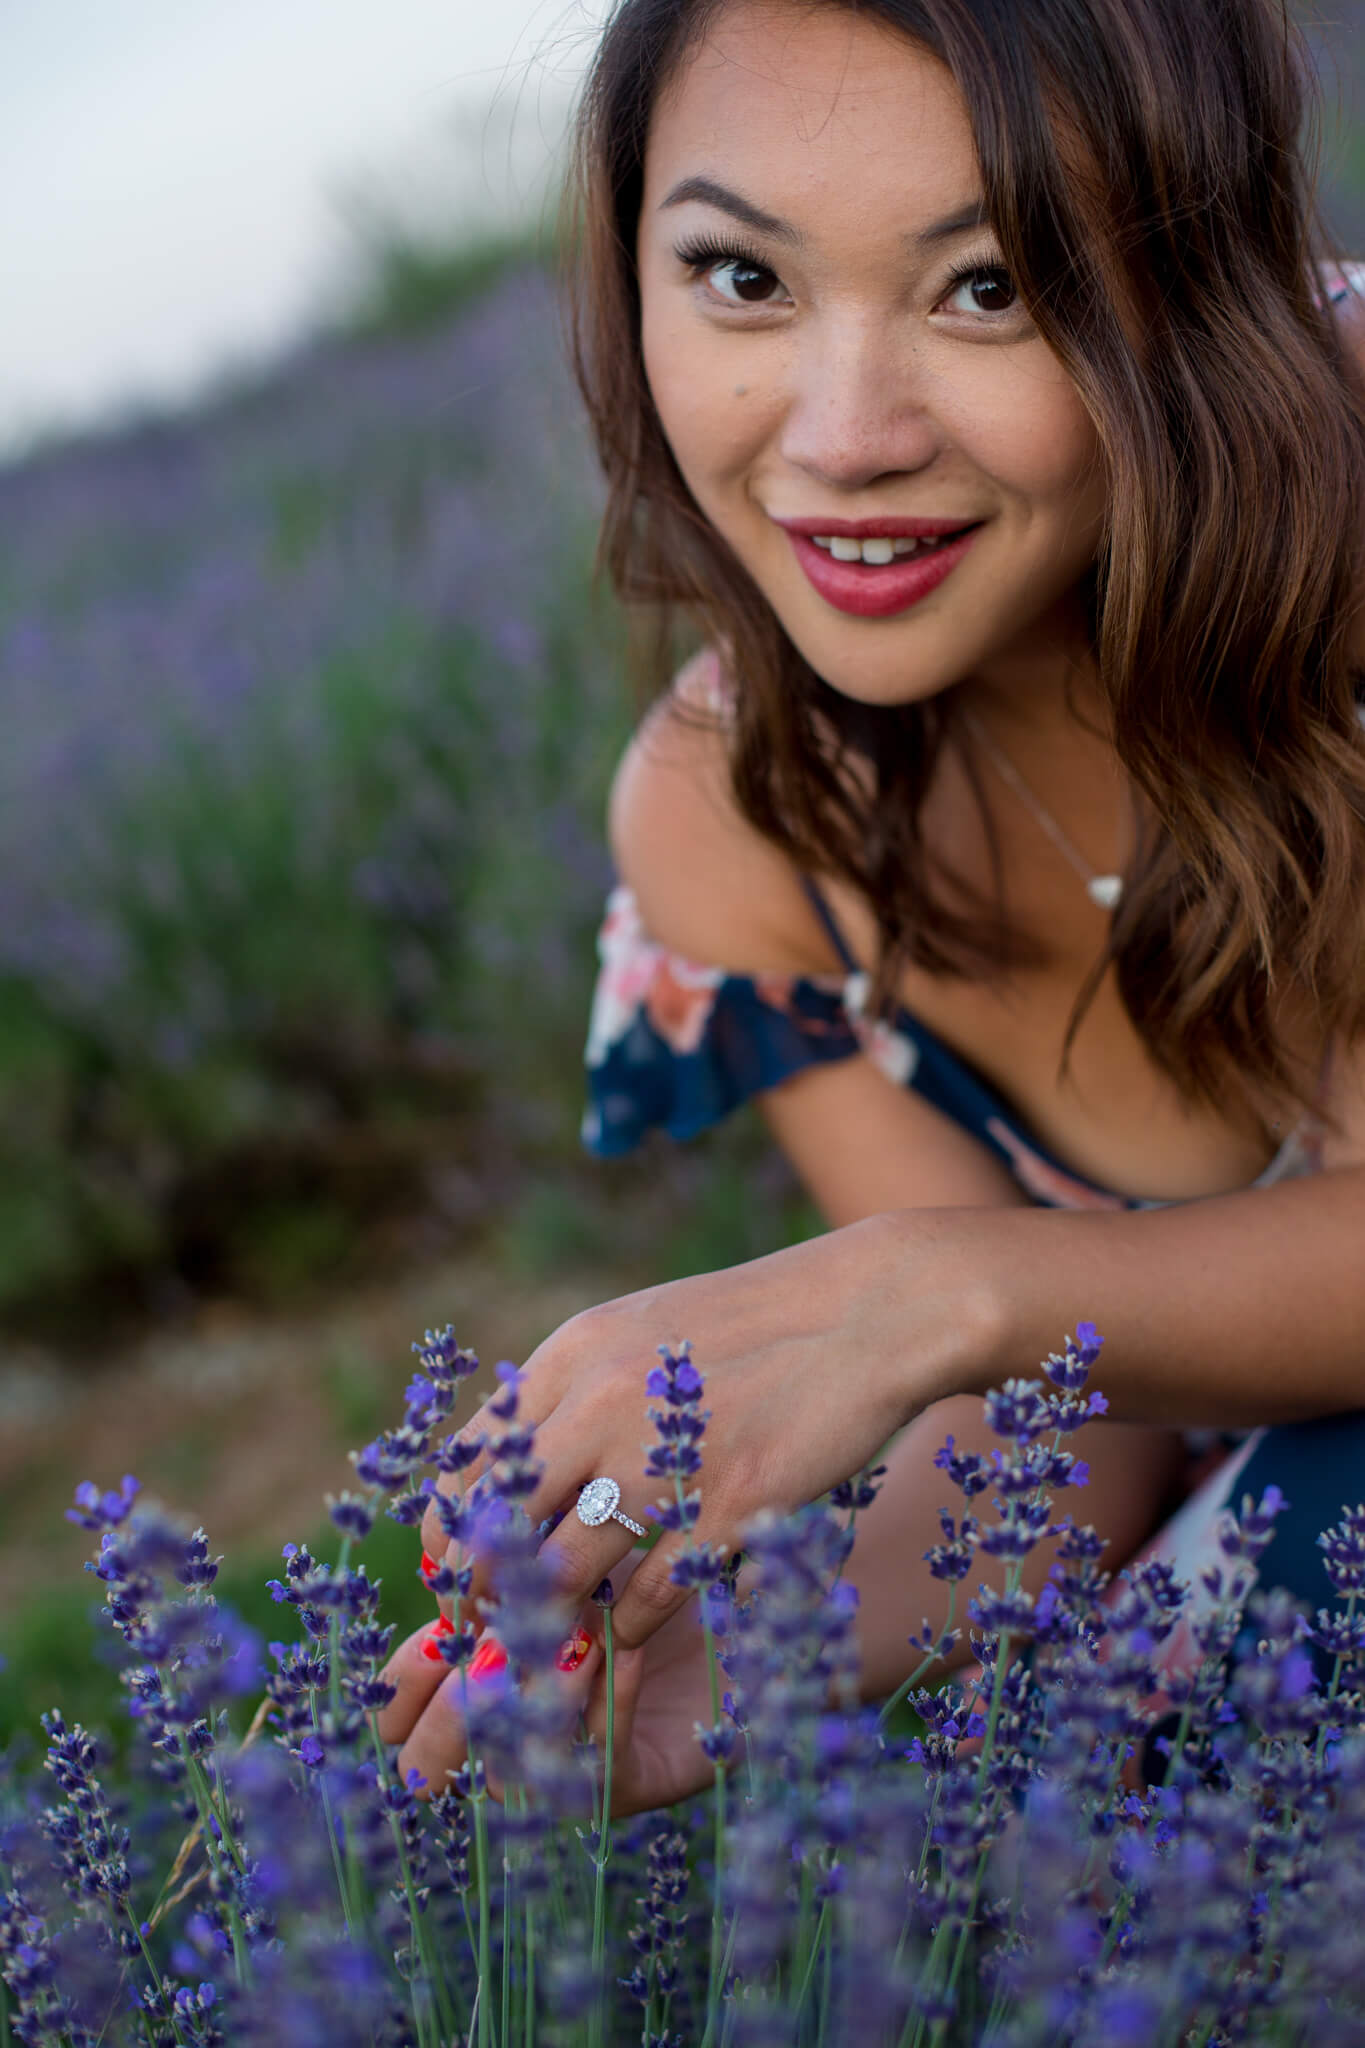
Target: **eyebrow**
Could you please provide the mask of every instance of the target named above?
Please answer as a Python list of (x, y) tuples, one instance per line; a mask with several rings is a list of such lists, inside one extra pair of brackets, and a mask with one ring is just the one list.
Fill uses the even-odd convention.
[[(660, 211), (691, 202), (703, 203), (725, 213), (764, 238), (800, 247), (806, 238), (794, 225), (769, 213), (717, 181), (699, 174), (685, 178), (673, 187), (660, 203)], [(982, 228), (990, 220), (983, 199), (978, 199), (905, 238), (915, 248), (933, 247), (969, 230)]]
[(976, 230), (990, 223), (984, 200), (979, 199), (906, 238), (915, 246), (922, 247), (934, 246), (969, 230)]
[(796, 246), (804, 242), (804, 236), (792, 225), (764, 211), (717, 181), (699, 175), (685, 178), (672, 188), (660, 205), (661, 210), (692, 202), (700, 202), (725, 213), (766, 238)]

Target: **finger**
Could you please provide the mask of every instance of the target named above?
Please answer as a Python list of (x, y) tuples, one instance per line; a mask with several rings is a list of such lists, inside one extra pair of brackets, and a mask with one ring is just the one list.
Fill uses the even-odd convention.
[[(429, 1695), (398, 1755), (397, 1766), (402, 1781), (414, 1770), (420, 1779), (419, 1796), (430, 1797), (447, 1789), (450, 1775), (458, 1771), (468, 1755), (468, 1729), (471, 1719), (477, 1728), (480, 1712), (495, 1708), (500, 1689), (506, 1684), (508, 1654), (492, 1629), (485, 1631), (466, 1669), (452, 1668)], [(575, 1710), (582, 1711), (602, 1652), (585, 1629), (578, 1624), (561, 1644), (552, 1680), (563, 1692), (567, 1724), (571, 1725)], [(503, 1781), (485, 1764), (488, 1789), (501, 1799)]]
[[(503, 1465), (505, 1479), (510, 1473), (527, 1482), (516, 1495), (536, 1523), (551, 1511), (543, 1505), (533, 1510), (528, 1491), (545, 1501), (551, 1489), (543, 1479), (545, 1464), (533, 1455), (538, 1424), (534, 1395), (527, 1390), (527, 1368), (499, 1367), (499, 1373), (507, 1375), (501, 1388), (438, 1452), (439, 1474), (421, 1524), (424, 1551), (441, 1566), (444, 1583), (434, 1586), (445, 1612), (453, 1612), (451, 1577), (471, 1555), (468, 1511), (491, 1490), (494, 1465)], [(477, 1613), (477, 1601), (488, 1594), (486, 1575), (473, 1557), (478, 1583), (464, 1596), (466, 1615)], [(537, 1389), (541, 1399), (554, 1399), (550, 1376), (543, 1373)]]
[(453, 1626), (443, 1617), (437, 1616), (408, 1636), (389, 1659), (380, 1676), (396, 1689), (395, 1698), (378, 1713), (377, 1722), (379, 1736), (386, 1743), (403, 1742), (450, 1668), (440, 1646), (454, 1636)]
[[(487, 1477), (499, 1455), (507, 1455), (509, 1437), (524, 1431), (534, 1433), (556, 1405), (580, 1342), (579, 1326), (588, 1326), (589, 1313), (574, 1318), (543, 1340), (520, 1369), (503, 1360), (495, 1369), (501, 1383), (468, 1421), (446, 1441), (438, 1486), (446, 1493), (466, 1491)], [(429, 1542), (426, 1549), (439, 1556), (439, 1550)]]
[[(541, 1557), (568, 1604), (579, 1605), (635, 1540), (621, 1525), (590, 1531), (573, 1513), (582, 1482), (571, 1478), (566, 1496), (563, 1473), (574, 1474), (582, 1458), (581, 1450), (558, 1448), (559, 1440), (571, 1435), (581, 1438), (582, 1430), (556, 1430), (552, 1422), (545, 1431), (551, 1440), (545, 1457), (519, 1463), (520, 1473), (535, 1472), (535, 1483), (515, 1497), (519, 1506), (542, 1537)], [(478, 1502), (467, 1495), (464, 1502), (447, 1511), (437, 1502), (435, 1511), (444, 1531), (458, 1530), (444, 1557), (449, 1565), (462, 1558), (465, 1577), (450, 1606), (450, 1612), (481, 1625), (496, 1598), (490, 1559), (478, 1550)], [(577, 1539), (591, 1535), (600, 1538), (588, 1552)], [(481, 1483), (491, 1491), (495, 1482), (492, 1477)], [(546, 1475), (551, 1471), (562, 1475), (552, 1482)]]
[(478, 1694), (486, 1695), (504, 1682), (508, 1659), (506, 1649), (491, 1630), (485, 1630), (465, 1667), (443, 1665), (443, 1671), (407, 1735), (397, 1759), (400, 1779), (406, 1781), (410, 1772), (416, 1771), (423, 1782), (418, 1790), (427, 1798), (448, 1789), (448, 1777), (459, 1769), (468, 1754), (467, 1720), (478, 1711)]
[[(660, 1542), (644, 1555), (613, 1608), (614, 1640), (624, 1649), (642, 1645), (701, 1588), (720, 1576), (736, 1545), (726, 1541), (700, 1539), (694, 1534), (688, 1541), (679, 1536), (670, 1542)], [(674, 1567), (693, 1552), (701, 1562), (690, 1565), (681, 1584), (673, 1578)]]
[(397, 1765), (400, 1782), (407, 1782), (411, 1773), (417, 1772), (419, 1782), (415, 1786), (419, 1797), (428, 1798), (449, 1790), (449, 1775), (457, 1771), (467, 1758), (467, 1736), (463, 1704), (468, 1683), (466, 1673), (457, 1668), (448, 1671), (428, 1700), (399, 1751)]
[[(444, 1444), (437, 1457), (443, 1463), (422, 1519), (421, 1536), (423, 1551), (440, 1564), (451, 1550), (450, 1523), (444, 1504), (467, 1500), (477, 1485), (486, 1481), (491, 1462), (486, 1451), (488, 1433), (482, 1409), (477, 1416)], [(473, 1461), (448, 1470), (455, 1460), (467, 1455)]]
[(542, 1544), (538, 1557), (551, 1576), (557, 1593), (572, 1609), (582, 1606), (612, 1574), (621, 1577), (637, 1555), (635, 1536), (618, 1524), (603, 1523), (595, 1527), (585, 1526), (571, 1510)]

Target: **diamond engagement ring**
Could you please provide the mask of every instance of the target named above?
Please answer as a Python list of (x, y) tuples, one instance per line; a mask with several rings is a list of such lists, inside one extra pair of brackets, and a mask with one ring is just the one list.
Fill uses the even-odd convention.
[(638, 1537), (646, 1537), (647, 1530), (619, 1509), (620, 1488), (617, 1482), (610, 1478), (600, 1476), (583, 1485), (576, 1504), (576, 1513), (584, 1526), (595, 1527), (611, 1520), (619, 1522)]

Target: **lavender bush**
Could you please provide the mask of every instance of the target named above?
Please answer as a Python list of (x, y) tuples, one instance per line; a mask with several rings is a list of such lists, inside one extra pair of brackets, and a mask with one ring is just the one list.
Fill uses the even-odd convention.
[[(571, 1145), (577, 1111), (562, 1104), (576, 1070), (607, 860), (599, 839), (606, 781), (631, 719), (613, 618), (588, 603), (596, 491), (565, 368), (553, 290), (542, 270), (524, 263), (436, 330), (323, 343), (256, 390), (200, 411), (38, 456), (0, 475), (0, 695), (7, 735), (0, 789), (0, 1306), (116, 1264), (148, 1270), (175, 1264), (175, 1233), (209, 1239), (292, 1173), (313, 1221), (400, 1180), (414, 1208), (441, 1209), (422, 1177), (483, 1148), (450, 1143), (449, 1122), (498, 1089), (498, 1128), (524, 1140), (551, 1125)], [(263, 1259), (283, 1257), (284, 1230), (277, 1217), (251, 1241)], [(423, 1140), (445, 1115), (444, 1146)], [(241, 1270), (204, 1277), (242, 1285)]]
[[(911, 2048), (1357, 2042), (1365, 2020), (1355, 1929), (1365, 1896), (1364, 1508), (1348, 1509), (1321, 1540), (1335, 1604), (1308, 1621), (1254, 1580), (1282, 1502), (1273, 1490), (1228, 1516), (1198, 1612), (1164, 1566), (1148, 1562), (1107, 1583), (1094, 1530), (1054, 1511), (1058, 1495), (1085, 1482), (1069, 1440), (1105, 1403), (1086, 1386), (1102, 1340), (1084, 1323), (1034, 1381), (1012, 1381), (986, 1399), (999, 1447), (988, 1460), (946, 1443), (936, 1462), (962, 1498), (927, 1561), (949, 1588), (948, 1625), (907, 1637), (919, 1669), (880, 1707), (859, 1704), (854, 1590), (842, 1575), (883, 1468), (873, 1466), (793, 1516), (760, 1515), (745, 1534), (746, 1573), (688, 1539), (674, 1576), (695, 1592), (712, 1675), (712, 1719), (695, 1736), (714, 1776), (708, 1796), (626, 1821), (611, 1816), (612, 1730), (600, 1757), (570, 1729), (551, 1661), (571, 1619), (554, 1593), (521, 1502), (534, 1482), (534, 1432), (518, 1414), (520, 1373), (499, 1367), (499, 1455), (488, 1479), (442, 1512), (458, 1561), (442, 1567), (437, 1590), (467, 1590), (470, 1550), (490, 1555), (507, 1667), (489, 1680), (467, 1676), (477, 1631), (467, 1623), (434, 1637), (463, 1689), (470, 1756), (443, 1789), (402, 1782), (376, 1728), (392, 1631), (357, 1552), (382, 1511), (415, 1526), (436, 1480), (473, 1456), (447, 1429), (460, 1383), (478, 1364), (448, 1330), (425, 1337), (401, 1423), (355, 1456), (356, 1487), (329, 1501), (336, 1561), (290, 1546), (274, 1594), (291, 1627), (271, 1645), (264, 1697), (243, 1742), (229, 1736), (228, 1705), (259, 1684), (259, 1649), (214, 1600), (210, 1547), (141, 1504), (131, 1478), (116, 1492), (81, 1486), (72, 1515), (92, 1532), (136, 1737), (134, 1773), (117, 1785), (92, 1735), (46, 1714), (48, 1798), (20, 1772), (7, 1785), (0, 1842), (0, 2039), (91, 2048), (97, 2043), (491, 2044), (850, 2044)], [(689, 1533), (699, 1516), (703, 1378), (683, 1348), (643, 1378), (656, 1438), (646, 1470), (666, 1483), (652, 1519)], [(1184, 1615), (1203, 1655), (1194, 1676), (1168, 1687), (1167, 1733), (1151, 1738), (1160, 1648)], [(966, 1627), (985, 1676), (976, 1685), (919, 1683)], [(1021, 1587), (1022, 1559), (1046, 1543), (1055, 1559), (1039, 1596)], [(611, 1588), (596, 1592), (610, 1669)], [(993, 1565), (955, 1621), (960, 1589)], [(1315, 1682), (1312, 1648), (1331, 1664), (1325, 1690)]]

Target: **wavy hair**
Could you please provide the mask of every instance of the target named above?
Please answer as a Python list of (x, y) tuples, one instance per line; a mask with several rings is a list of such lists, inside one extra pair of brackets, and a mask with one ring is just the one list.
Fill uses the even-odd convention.
[[(1123, 1002), (1153, 1058), (1186, 1095), (1268, 1117), (1313, 1093), (1322, 1047), (1365, 1026), (1365, 764), (1348, 631), (1365, 567), (1365, 393), (1314, 279), (1326, 243), (1312, 196), (1312, 65), (1281, 0), (811, 0), (852, 7), (923, 45), (950, 69), (967, 103), (990, 215), (1018, 290), (1094, 421), (1107, 465), (1109, 513), (1084, 595), (1114, 746), (1140, 795), (1145, 830), (1105, 952), (1078, 999), (1066, 1046), (1111, 961)], [(999, 902), (974, 893), (938, 859), (922, 833), (921, 805), (954, 715), (951, 691), (922, 703), (872, 709), (837, 695), (797, 653), (765, 600), (691, 500), (664, 436), (643, 372), (635, 250), (647, 131), (654, 100), (724, 0), (618, 0), (584, 93), (577, 130), (573, 356), (608, 487), (600, 557), (623, 599), (690, 622), (725, 651), (738, 687), (728, 746), (739, 807), (804, 870), (846, 878), (873, 907), (879, 931), (877, 990), (886, 1002), (906, 962), (943, 975), (984, 977), (1037, 954), (1007, 928)]]

